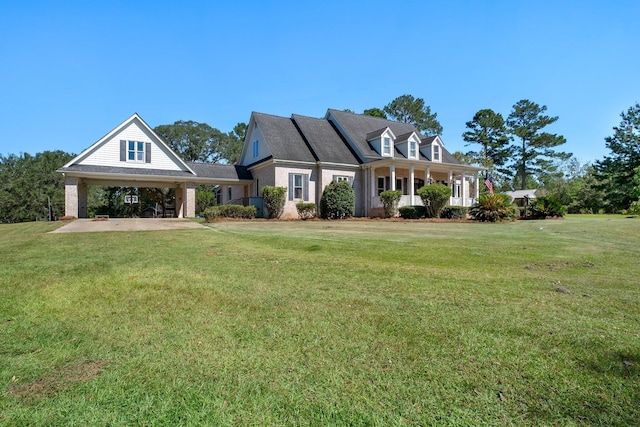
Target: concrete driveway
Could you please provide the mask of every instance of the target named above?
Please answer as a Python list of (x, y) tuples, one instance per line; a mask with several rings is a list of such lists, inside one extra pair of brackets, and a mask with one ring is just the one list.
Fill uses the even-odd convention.
[(159, 230), (168, 230), (202, 228), (208, 228), (201, 224), (190, 220), (174, 218), (164, 218), (160, 219), (150, 218), (111, 218), (98, 220), (92, 219), (76, 219), (61, 227), (51, 232), (52, 233), (81, 232), (120, 231), (136, 231)]

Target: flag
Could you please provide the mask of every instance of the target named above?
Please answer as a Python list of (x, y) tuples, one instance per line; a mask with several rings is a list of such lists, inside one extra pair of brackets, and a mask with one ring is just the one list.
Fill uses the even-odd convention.
[(489, 175), (485, 181), (484, 184), (492, 196), (494, 193), (494, 187), (492, 177)]

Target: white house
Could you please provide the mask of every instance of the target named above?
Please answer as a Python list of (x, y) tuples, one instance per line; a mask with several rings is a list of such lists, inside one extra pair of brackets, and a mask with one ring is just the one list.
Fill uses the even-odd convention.
[(451, 186), (450, 206), (471, 206), (478, 196), (480, 168), (460, 164), (446, 149), (439, 136), (425, 137), (412, 125), (364, 115), (329, 109), (323, 119), (294, 115), (288, 118), (253, 112), (250, 119), (239, 165), (204, 164), (183, 162), (136, 113), (60, 169), (66, 176), (66, 216), (86, 217), (87, 185), (101, 185), (176, 188), (176, 210), (179, 217), (195, 215), (195, 184), (220, 184), (222, 203), (254, 204), (261, 206), (261, 189), (266, 185), (287, 187), (287, 200), (283, 217), (298, 217), (295, 205), (299, 200), (319, 203), (325, 186), (334, 180), (346, 180), (353, 186), (356, 198), (356, 216), (374, 216), (382, 213), (379, 194), (386, 190), (400, 190), (403, 194), (400, 205), (418, 205), (422, 203), (416, 192), (423, 185), (440, 182)]

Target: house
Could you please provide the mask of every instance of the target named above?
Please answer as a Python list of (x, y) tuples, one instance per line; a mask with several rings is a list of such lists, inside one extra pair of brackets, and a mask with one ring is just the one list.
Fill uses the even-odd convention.
[(261, 189), (266, 185), (288, 187), (283, 217), (298, 217), (295, 205), (299, 200), (319, 204), (323, 189), (333, 180), (346, 180), (354, 187), (356, 202), (356, 216), (375, 216), (383, 213), (379, 193), (388, 190), (402, 190), (400, 205), (422, 205), (416, 190), (426, 184), (440, 182), (449, 185), (452, 192), (449, 204), (453, 206), (471, 206), (478, 196), (480, 168), (461, 164), (448, 152), (439, 136), (425, 137), (412, 125), (364, 115), (329, 109), (323, 118), (313, 118), (294, 114), (288, 118), (255, 112), (251, 114), (239, 165), (217, 165), (183, 162), (136, 113), (59, 170), (65, 174), (66, 196), (66, 216), (86, 217), (86, 187), (91, 185), (159, 186), (176, 188), (176, 211), (178, 217), (195, 216), (195, 184), (220, 184), (222, 203), (254, 204), (261, 207)]

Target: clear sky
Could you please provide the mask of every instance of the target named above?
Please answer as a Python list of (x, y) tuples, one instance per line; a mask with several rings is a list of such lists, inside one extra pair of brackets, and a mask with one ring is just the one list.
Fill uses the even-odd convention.
[(620, 113), (640, 101), (640, 0), (468, 1), (268, 1), (61, 1), (0, 0), (0, 151), (1, 155), (60, 150), (78, 154), (136, 111), (152, 127), (180, 120), (201, 121), (226, 132), (239, 122), (248, 122), (252, 111), (289, 117), (293, 113), (322, 118), (328, 108), (362, 111), (372, 107), (383, 107), (396, 97), (407, 93), (425, 100), (444, 127), (442, 138), (449, 151), (467, 151), (461, 136), (468, 122), (479, 109), (490, 108), (507, 116), (515, 103), (524, 98), (548, 107), (547, 113), (560, 119), (546, 130), (566, 136), (567, 144), (562, 147), (583, 162), (598, 160), (608, 153), (603, 140), (620, 121)]

